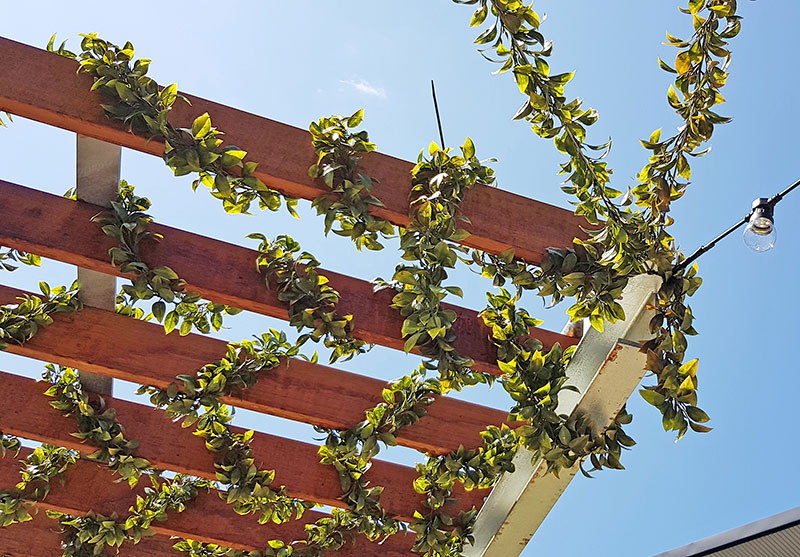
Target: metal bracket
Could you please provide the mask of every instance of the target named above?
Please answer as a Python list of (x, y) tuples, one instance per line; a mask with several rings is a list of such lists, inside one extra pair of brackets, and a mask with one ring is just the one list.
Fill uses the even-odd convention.
[[(78, 200), (110, 208), (110, 202), (116, 198), (119, 190), (121, 155), (121, 148), (116, 145), (77, 134), (76, 193)], [(78, 297), (85, 305), (114, 311), (116, 294), (116, 277), (78, 267), (77, 277), (81, 287)], [(79, 372), (82, 385), (89, 390), (101, 394), (112, 395), (112, 378), (87, 372)]]

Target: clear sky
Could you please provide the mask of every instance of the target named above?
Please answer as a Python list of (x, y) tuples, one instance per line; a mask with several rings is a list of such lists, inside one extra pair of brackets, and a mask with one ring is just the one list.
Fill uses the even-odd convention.
[[(107, 3), (4, 3), (0, 35), (43, 48), (53, 31), (78, 49), (77, 32), (96, 32), (115, 43), (134, 42), (138, 56), (152, 59), (151, 74), (162, 84), (174, 82), (185, 91), (300, 127), (322, 116), (366, 108), (365, 127), (380, 151), (411, 160), (437, 135), (428, 82), (435, 78), (447, 143), (455, 146), (471, 135), (480, 157), (496, 157), (499, 187), (567, 208), (556, 174), (563, 156), (522, 123), (509, 120), (521, 101), (510, 76), (492, 76), (493, 67), (476, 53), (468, 23), (472, 9), (443, 0), (315, 2), (207, 2), (112, 5)], [(738, 232), (701, 259), (700, 272), (706, 282), (691, 301), (700, 335), (690, 339), (689, 357), (700, 358), (700, 405), (712, 416), (712, 434), (688, 434), (678, 445), (661, 428), (659, 413), (634, 394), (628, 407), (636, 416), (630, 432), (639, 445), (622, 456), (626, 471), (604, 471), (593, 480), (578, 477), (565, 492), (523, 555), (651, 555), (800, 505), (800, 483), (796, 477), (798, 365), (790, 349), (797, 340), (796, 323), (800, 192), (776, 207), (778, 246), (764, 255), (748, 251)], [(800, 61), (795, 54), (796, 21), (800, 18), (800, 3), (788, 0), (740, 2), (744, 30), (732, 43), (734, 58), (721, 112), (735, 117), (733, 123), (716, 129), (710, 156), (694, 161), (692, 187), (674, 209), (676, 238), (688, 252), (742, 218), (755, 197), (771, 195), (797, 179), (795, 124)], [(615, 139), (610, 158), (617, 190), (632, 184), (647, 155), (637, 141), (660, 127), (670, 132), (679, 122), (665, 101), (670, 76), (657, 68), (656, 57), (674, 61), (675, 49), (662, 45), (666, 31), (681, 37), (690, 34), (691, 20), (677, 11), (677, 2), (540, 1), (535, 8), (549, 16), (541, 31), (555, 42), (553, 71), (578, 71), (567, 90), (600, 111), (600, 122), (591, 129), (593, 144)], [(306, 209), (300, 221), (269, 213), (249, 217), (224, 215), (217, 202), (202, 192), (192, 194), (187, 181), (175, 179), (158, 158), (125, 151), (122, 176), (154, 201), (153, 213), (160, 222), (248, 246), (245, 233), (292, 234), (327, 267), (366, 279), (390, 275), (400, 256), (393, 250), (359, 256), (347, 240), (321, 237), (322, 221)], [(74, 134), (17, 118), (9, 129), (0, 130), (0, 166), (3, 179), (59, 194), (74, 185)], [(345, 367), (390, 380), (413, 369), (414, 358), (378, 348)], [(5, 283), (30, 289), (44, 276), (53, 284), (70, 281), (75, 270), (50, 262), (43, 270), (2, 275)], [(311, 429), (240, 412), (241, 424), (311, 441)], [(266, 318), (242, 314), (220, 336), (235, 341), (275, 323)], [(488, 284), (462, 270), (453, 281), (465, 286), (465, 306), (482, 309)], [(560, 329), (566, 319), (562, 309), (544, 312), (539, 299), (530, 296), (525, 305), (552, 329)], [(8, 355), (0, 355), (2, 369), (36, 376), (42, 366)], [(507, 405), (504, 393), (477, 389), (466, 398), (495, 406)], [(402, 449), (383, 455), (406, 464), (416, 455)], [(130, 387), (118, 385), (119, 396), (132, 397)]]

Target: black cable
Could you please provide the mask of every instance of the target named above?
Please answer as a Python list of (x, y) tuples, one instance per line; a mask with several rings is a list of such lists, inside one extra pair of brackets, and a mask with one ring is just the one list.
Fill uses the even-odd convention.
[(436, 116), (442, 149), (446, 148), (445, 147), (445, 141), (444, 141), (442, 125), (436, 96), (435, 89), (434, 81), (431, 79), (431, 87), (433, 100)]
[[(702, 255), (714, 247), (720, 241), (729, 235), (744, 224), (748, 222), (755, 210), (755, 207), (741, 220), (709, 243), (700, 247), (686, 259), (678, 264), (673, 269), (673, 274), (676, 274), (684, 269)], [(773, 207), (785, 197), (789, 193), (800, 185), (799, 179), (784, 190), (766, 201), (766, 205)]]

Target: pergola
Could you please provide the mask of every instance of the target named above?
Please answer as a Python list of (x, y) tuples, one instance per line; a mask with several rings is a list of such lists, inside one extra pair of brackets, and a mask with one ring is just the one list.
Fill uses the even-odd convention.
[[(0, 38), (0, 110), (77, 133), (78, 202), (0, 180), (0, 244), (78, 266), (85, 310), (58, 317), (27, 343), (7, 350), (27, 357), (72, 366), (87, 373), (86, 386), (104, 394), (131, 439), (140, 441), (138, 453), (159, 468), (214, 480), (214, 461), (200, 439), (153, 408), (112, 398), (110, 388), (111, 377), (165, 389), (178, 374), (189, 374), (226, 353), (226, 343), (210, 336), (165, 334), (160, 326), (114, 313), (114, 275), (122, 276), (107, 255), (114, 242), (89, 220), (117, 195), (121, 146), (161, 157), (165, 145), (133, 134), (105, 117), (87, 75), (77, 74), (75, 62), (45, 51)], [(545, 344), (579, 345), (567, 373), (581, 394), (562, 393), (558, 413), (587, 413), (598, 427), (608, 427), (644, 374), (644, 357), (637, 342), (648, 337), (647, 305), (658, 285), (656, 276), (633, 279), (621, 300), (627, 320), (607, 325), (603, 334), (590, 328), (580, 339), (541, 329), (530, 332)], [(323, 427), (346, 429), (363, 419), (363, 412), (380, 402), (384, 381), (297, 359), (264, 375), (256, 386), (224, 401), (230, 405)], [(163, 241), (143, 246), (143, 257), (149, 264), (170, 266), (201, 297), (276, 318), (287, 319), (286, 309), (255, 268), (255, 251), (155, 223), (152, 230), (163, 235)], [(492, 490), (457, 490), (455, 510), (480, 509), (470, 555), (518, 555), (577, 471), (577, 466), (555, 478), (523, 450), (515, 458), (516, 472), (503, 477)], [(306, 171), (316, 158), (308, 132), (184, 93), (192, 104), (178, 103), (169, 118), (177, 125), (189, 127), (196, 116), (208, 112), (227, 140), (243, 148), (258, 165), (256, 176), (273, 189), (309, 201), (328, 191)], [(536, 264), (549, 247), (567, 247), (581, 232), (582, 220), (568, 211), (498, 189), (479, 186), (469, 192), (461, 210), (470, 220), (466, 245), (497, 253), (513, 248), (517, 256)], [(154, 524), (155, 536), (121, 548), (121, 555), (175, 555), (170, 537), (189, 538), (244, 550), (260, 550), (268, 539), (303, 539), (303, 525), (322, 516), (311, 510), (299, 520), (281, 524), (258, 524), (253, 517), (236, 515), (216, 493), (201, 493), (186, 511)], [(337, 471), (318, 462), (317, 446), (258, 431), (252, 443), (260, 469), (275, 469), (276, 483), (284, 485), (292, 496), (331, 506), (343, 505)], [(43, 384), (0, 371), (0, 383), (8, 396), (0, 407), (0, 430), (23, 438), (92, 453), (95, 449), (72, 436), (72, 424), (50, 406)], [(400, 431), (398, 444), (436, 455), (479, 444), (481, 430), (507, 421), (505, 411), (442, 397), (419, 423)], [(90, 512), (125, 515), (134, 497), (127, 485), (114, 482), (110, 472), (93, 462), (79, 461), (38, 507), (79, 515)], [(391, 291), (374, 292), (370, 282), (322, 270), (341, 297), (339, 311), (353, 316), (357, 338), (402, 351), (401, 316), (390, 307)], [(408, 224), (409, 173), (412, 163), (374, 152), (363, 160), (364, 171), (380, 180), (372, 193), (384, 203), (374, 214), (401, 226)], [(372, 483), (386, 487), (380, 503), (397, 518), (410, 521), (424, 500), (413, 488), (415, 469), (376, 459), (368, 475)], [(0, 529), (0, 555), (57, 555), (60, 539), (42, 512), (34, 520)], [(449, 305), (457, 313), (455, 349), (474, 359), (476, 370), (501, 375), (489, 331), (474, 310)], [(410, 555), (414, 535), (395, 535), (378, 548), (362, 538), (340, 550), (345, 555)], [(0, 461), (0, 489), (12, 488), (19, 478), (19, 463), (9, 455)], [(23, 291), (0, 285), (0, 304), (13, 304)]]

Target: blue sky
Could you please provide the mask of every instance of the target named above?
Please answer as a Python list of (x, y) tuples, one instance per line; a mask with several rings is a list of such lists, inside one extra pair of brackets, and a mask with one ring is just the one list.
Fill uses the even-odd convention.
[[(97, 32), (113, 42), (133, 41), (138, 56), (152, 58), (151, 74), (160, 83), (178, 82), (179, 89), (303, 128), (320, 116), (366, 109), (365, 127), (380, 151), (410, 160), (437, 135), (428, 82), (435, 78), (447, 143), (455, 146), (471, 135), (480, 157), (495, 157), (499, 187), (567, 208), (556, 174), (562, 155), (522, 123), (509, 120), (521, 101), (510, 76), (490, 76), (494, 68), (476, 54), (468, 24), (471, 9), (443, 0), (318, 2), (301, 5), (285, 2), (163, 3), (155, 10), (110, 8), (108, 4), (86, 2), (78, 9), (46, 4), (5, 7), (0, 35), (43, 48), (53, 31), (77, 48), (77, 32)], [(789, 348), (794, 345), (798, 263), (800, 194), (793, 194), (776, 207), (777, 247), (764, 255), (748, 251), (738, 232), (700, 260), (700, 273), (706, 282), (691, 301), (700, 335), (691, 339), (689, 355), (700, 358), (700, 405), (712, 416), (713, 433), (687, 436), (678, 445), (662, 430), (658, 413), (634, 395), (628, 407), (636, 416), (629, 431), (639, 444), (624, 456), (625, 472), (605, 471), (592, 481), (580, 477), (572, 482), (523, 555), (650, 555), (792, 508), (800, 502), (800, 486), (793, 469), (800, 452), (796, 441), (798, 366)], [(800, 4), (786, 0), (739, 3), (744, 29), (732, 44), (734, 57), (722, 112), (735, 120), (716, 130), (711, 155), (695, 161), (690, 192), (674, 206), (674, 235), (688, 252), (742, 218), (754, 197), (771, 195), (797, 179), (794, 128), (799, 67), (793, 45)], [(661, 126), (669, 133), (679, 123), (665, 101), (670, 76), (658, 69), (655, 58), (674, 59), (675, 50), (661, 44), (667, 31), (681, 37), (689, 34), (692, 22), (677, 11), (677, 2), (557, 2), (537, 1), (538, 12), (549, 15), (541, 31), (555, 42), (553, 71), (578, 71), (568, 90), (601, 112), (589, 140), (615, 139), (610, 158), (617, 190), (632, 184), (647, 155), (637, 141)], [(215, 200), (200, 192), (192, 194), (187, 181), (174, 178), (158, 158), (125, 151), (122, 176), (154, 201), (153, 213), (158, 221), (244, 245), (246, 233), (292, 234), (328, 268), (368, 279), (390, 275), (400, 255), (393, 250), (359, 256), (346, 240), (321, 237), (322, 221), (305, 209), (300, 220), (268, 213), (248, 217), (224, 215)], [(17, 118), (9, 129), (0, 130), (0, 164), (3, 179), (60, 194), (74, 184), (74, 134)], [(378, 348), (345, 367), (390, 380), (414, 368), (414, 358)], [(53, 284), (71, 280), (75, 269), (49, 262), (43, 270), (2, 275), (5, 283), (30, 289), (44, 276)], [(246, 426), (311, 440), (311, 428), (239, 412), (239, 418)], [(221, 336), (234, 341), (276, 323), (262, 317), (241, 314)], [(489, 284), (463, 270), (452, 280), (465, 286), (465, 305), (480, 310)], [(566, 319), (561, 308), (545, 312), (534, 296), (525, 305), (552, 329), (560, 329)], [(0, 354), (0, 366), (7, 371), (37, 375), (40, 364)], [(506, 404), (505, 394), (477, 389), (465, 398), (499, 407)], [(416, 455), (401, 448), (382, 456), (408, 464)], [(119, 396), (131, 397), (128, 386), (118, 385)]]

